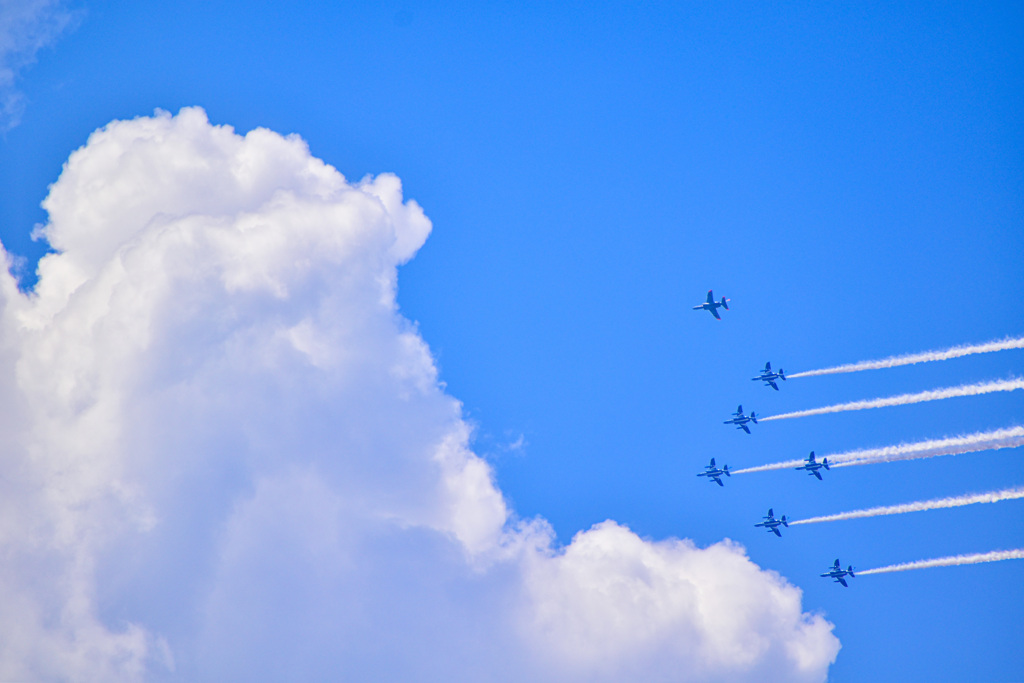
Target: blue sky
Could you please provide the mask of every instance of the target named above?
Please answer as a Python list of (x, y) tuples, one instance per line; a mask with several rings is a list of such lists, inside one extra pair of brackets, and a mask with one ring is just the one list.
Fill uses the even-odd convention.
[[(254, 7), (250, 2), (142, 4), (81, 2), (44, 9), (73, 19), (36, 51), (7, 52), (24, 109), (0, 142), (0, 238), (8, 251), (27, 259), (19, 271), (26, 286), (46, 245), (28, 235), (48, 218), (40, 205), (69, 155), (107, 122), (200, 105), (213, 124), (297, 134), (350, 180), (392, 171), (434, 224), (420, 252), (398, 271), (398, 306), (431, 348), (448, 394), (458, 399), (476, 431), (471, 447), (494, 467), (497, 485), (519, 517), (548, 519), (560, 543), (609, 518), (648, 539), (689, 538), (704, 547), (728, 537), (744, 545), (754, 563), (777, 572), (803, 590), (803, 610), (825, 614), (843, 645), (828, 680), (1020, 680), (1024, 656), (1016, 641), (1024, 564), (1016, 561), (860, 577), (846, 590), (817, 577), (835, 557), (863, 568), (947, 555), (1024, 547), (1021, 501), (792, 528), (780, 540), (752, 526), (768, 508), (796, 518), (1024, 484), (1020, 449), (837, 470), (820, 482), (791, 471), (734, 476), (722, 490), (693, 477), (711, 457), (735, 467), (1013, 426), (1024, 421), (1024, 394), (1016, 392), (766, 423), (748, 436), (721, 424), (738, 403), (763, 415), (1024, 374), (1024, 350), (901, 368), (788, 381), (777, 393), (748, 380), (768, 361), (790, 372), (1024, 334), (1024, 129), (1024, 10), (1008, 3), (969, 7), (920, 3), (769, 7), (759, 3), (379, 3)], [(720, 323), (691, 309), (710, 289), (733, 300)]]

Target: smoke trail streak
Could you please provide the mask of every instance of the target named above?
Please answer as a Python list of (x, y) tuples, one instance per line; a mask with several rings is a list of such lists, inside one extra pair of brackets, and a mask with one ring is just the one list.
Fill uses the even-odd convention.
[(955, 387), (951, 387), (889, 397), (857, 401), (759, 418), (759, 422), (831, 413), (917, 403), (964, 396), (971, 396), (997, 392), (1024, 389), (1024, 379), (1016, 378), (1008, 380), (1001, 380), (993, 382), (983, 382)]
[[(838, 467), (934, 457), (944, 455), (954, 455), (987, 450), (1018, 447), (1024, 444), (1024, 426), (1013, 427), (961, 436), (938, 439), (825, 455), (822, 459), (827, 458), (831, 467)], [(742, 469), (732, 470), (732, 474), (736, 474), (794, 468), (803, 464), (806, 460), (790, 460)]]
[(957, 346), (944, 350), (929, 351), (915, 354), (910, 354), (871, 361), (865, 361), (822, 369), (808, 371), (787, 375), (789, 379), (804, 377), (855, 372), (866, 370), (887, 368), (913, 364), (951, 359), (969, 355), (1024, 348), (1024, 337), (1012, 339), (1007, 339), (974, 345)]
[(1024, 427), (1018, 427), (979, 433), (969, 436), (919, 442), (912, 444), (902, 444), (898, 446), (847, 452), (832, 457), (835, 463), (834, 467), (839, 467), (924, 458), (1006, 448), (1013, 448), (1024, 445)]
[(1024, 549), (1016, 549), (1014, 550), (996, 551), (985, 553), (953, 556), (905, 563), (866, 570), (857, 572), (857, 576), (946, 566), (953, 566), (1016, 559), (1024, 559)]
[(1024, 487), (1018, 487), (1009, 489), (977, 494), (967, 494), (959, 496), (887, 506), (882, 506), (823, 516), (789, 521), (790, 525), (806, 524), (900, 514), (919, 511), (950, 508), (982, 503), (993, 503), (1005, 500), (1011, 500), (1024, 498)]

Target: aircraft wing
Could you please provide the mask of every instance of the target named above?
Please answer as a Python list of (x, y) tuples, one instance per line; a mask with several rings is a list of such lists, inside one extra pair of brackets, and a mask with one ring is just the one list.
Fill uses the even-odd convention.
[(848, 587), (848, 585), (844, 578), (840, 577), (836, 577), (836, 580), (840, 583), (845, 587)]
[(812, 474), (818, 478), (819, 480), (823, 480), (821, 475), (819, 474), (821, 473), (816, 470), (811, 470), (811, 474)]
[(713, 307), (712, 306), (709, 310), (714, 317), (719, 320), (721, 320), (720, 314), (718, 313), (717, 308)]
[(769, 385), (774, 389), (779, 392), (779, 388), (776, 383), (772, 380), (766, 380), (768, 384)]
[(707, 296), (707, 303), (709, 304), (713, 304), (715, 303), (712, 290), (709, 290)]
[(772, 528), (771, 531), (775, 533), (777, 536), (781, 538), (781, 534), (777, 527), (776, 528)]
[(724, 487), (724, 483), (721, 481), (720, 477), (715, 477), (714, 480), (719, 486)]
[(737, 425), (742, 429), (748, 434), (750, 434), (751, 433), (748, 427), (744, 424)]

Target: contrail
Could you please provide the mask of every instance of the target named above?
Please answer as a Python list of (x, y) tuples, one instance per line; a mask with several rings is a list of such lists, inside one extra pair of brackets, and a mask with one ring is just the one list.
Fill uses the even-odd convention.
[(857, 401), (759, 418), (760, 422), (839, 412), (859, 410), (898, 405), (904, 405), (950, 398), (1024, 389), (1024, 379), (1015, 378), (1013, 379), (977, 383), (881, 398)]
[(801, 372), (788, 375), (789, 379), (804, 377), (855, 372), (866, 370), (887, 368), (926, 362), (945, 360), (969, 355), (1024, 348), (1024, 337), (1010, 339), (1005, 339), (982, 344), (958, 346), (948, 349), (896, 356), (874, 361), (865, 361), (828, 368)]
[(1024, 549), (1017, 549), (1013, 550), (997, 551), (985, 553), (962, 555), (924, 560), (881, 567), (857, 572), (857, 576), (929, 568), (933, 567), (962, 565), (1016, 559), (1024, 559)]
[[(1012, 448), (1024, 445), (1024, 426), (1013, 427), (961, 436), (915, 442), (877, 448), (865, 449), (825, 455), (823, 459), (827, 458), (831, 467), (838, 467), (925, 458), (1007, 448)], [(806, 460), (790, 460), (742, 469), (732, 470), (732, 474), (736, 474), (794, 468), (803, 464)]]
[(1011, 500), (1024, 498), (1024, 487), (1015, 488), (977, 494), (970, 494), (889, 506), (882, 506), (830, 515), (789, 521), (790, 525), (806, 524), (900, 514), (918, 511), (949, 508), (981, 503), (993, 503), (1005, 500)]

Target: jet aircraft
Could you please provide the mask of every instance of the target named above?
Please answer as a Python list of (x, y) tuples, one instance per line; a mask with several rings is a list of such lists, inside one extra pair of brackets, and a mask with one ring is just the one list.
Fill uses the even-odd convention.
[(788, 528), (788, 522), (784, 514), (780, 519), (775, 519), (773, 513), (773, 509), (770, 508), (762, 523), (755, 524), (755, 527), (764, 527), (766, 531), (774, 533), (781, 538), (781, 534), (778, 528), (780, 525)]
[(799, 467), (793, 468), (799, 470), (807, 470), (809, 474), (815, 476), (820, 480), (822, 480), (819, 470), (823, 468), (826, 470), (830, 470), (830, 468), (826, 457), (821, 462), (817, 462), (815, 459), (814, 451), (811, 451), (805, 463)]
[(819, 575), (824, 578), (833, 578), (837, 582), (841, 584), (845, 587), (849, 586), (843, 577), (847, 576), (855, 578), (854, 570), (851, 564), (845, 570), (840, 567), (839, 560), (836, 558), (834, 565), (827, 570), (826, 573)]
[(711, 458), (709, 465), (705, 466), (706, 472), (697, 474), (697, 476), (706, 476), (715, 482), (720, 486), (725, 486), (721, 480), (721, 475), (731, 476), (728, 465), (725, 465), (720, 469), (716, 467), (715, 458)]
[(707, 301), (699, 305), (693, 307), (693, 310), (708, 310), (716, 319), (721, 320), (721, 318), (716, 308), (723, 307), (728, 310), (728, 299), (723, 296), (720, 302), (716, 302), (714, 299), (712, 290), (709, 290), (707, 296)]
[(737, 411), (733, 413), (733, 418), (722, 423), (725, 424), (733, 424), (737, 426), (737, 429), (741, 429), (748, 434), (751, 433), (747, 425), (750, 422), (757, 424), (756, 414), (752, 411), (749, 416), (743, 414), (742, 405), (739, 405)]
[(786, 380), (783, 369), (779, 368), (778, 372), (772, 372), (770, 362), (766, 362), (765, 368), (758, 377), (752, 378), (752, 381), (764, 381), (766, 386), (770, 386), (778, 392), (779, 388), (775, 381), (776, 379)]

